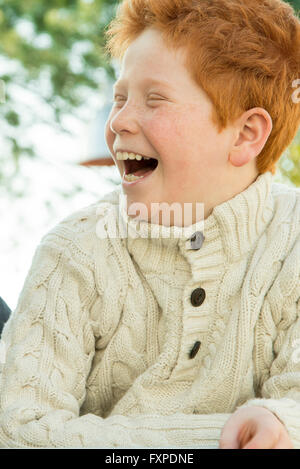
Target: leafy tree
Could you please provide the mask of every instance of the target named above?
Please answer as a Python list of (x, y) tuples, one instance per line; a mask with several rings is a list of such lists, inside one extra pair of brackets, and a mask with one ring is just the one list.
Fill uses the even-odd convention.
[(288, 0), (289, 3), (293, 6), (297, 13), (298, 11), (299, 13), (300, 7), (300, 0)]
[(278, 167), (284, 180), (288, 181), (300, 188), (300, 132), (298, 132), (297, 136), (284, 154), (279, 161)]
[[(5, 102), (0, 105), (0, 115), (3, 139), (6, 144), (0, 155), (0, 184), (4, 184), (8, 187), (18, 168), (18, 163), (21, 157), (35, 157), (33, 146), (24, 145), (19, 130), (24, 135), (29, 127), (38, 122), (48, 123), (67, 133), (62, 123), (63, 117), (69, 113), (76, 117), (78, 108), (85, 102), (87, 92), (100, 93), (103, 79), (103, 71), (114, 80), (114, 68), (106, 61), (103, 53), (104, 37), (103, 31), (114, 14), (117, 3), (116, 0), (49, 0), (45, 3), (38, 0), (27, 0), (23, 2), (16, 0), (0, 0), (0, 78), (5, 86)], [(27, 113), (18, 110), (14, 97), (15, 84), (37, 96), (48, 106), (47, 117), (39, 115), (35, 116), (29, 108)], [(1, 59), (13, 66), (12, 71), (1, 75)], [(14, 167), (5, 164), (9, 160), (14, 162)]]

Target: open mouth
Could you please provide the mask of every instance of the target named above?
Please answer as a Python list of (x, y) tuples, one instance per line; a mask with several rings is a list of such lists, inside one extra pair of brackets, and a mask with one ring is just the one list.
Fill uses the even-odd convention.
[(151, 171), (151, 172), (155, 170), (157, 168), (158, 164), (158, 160), (152, 158), (149, 160), (144, 160), (144, 159), (140, 161), (136, 160), (126, 160), (124, 161), (125, 167), (125, 175), (131, 174), (137, 177), (140, 177)]

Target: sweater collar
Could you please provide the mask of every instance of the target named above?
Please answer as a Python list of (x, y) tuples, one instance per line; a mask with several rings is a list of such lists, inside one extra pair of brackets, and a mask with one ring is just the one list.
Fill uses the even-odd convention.
[(271, 171), (258, 176), (256, 180), (242, 192), (215, 207), (210, 215), (205, 220), (183, 228), (175, 226), (168, 227), (145, 221), (138, 221), (127, 215), (126, 204), (127, 199), (123, 195), (121, 185), (117, 190), (119, 197), (118, 209), (119, 213), (119, 228), (123, 233), (122, 237), (128, 238), (128, 247), (132, 246), (132, 240), (143, 238), (144, 242), (161, 246), (172, 247), (178, 246), (183, 251), (193, 251), (193, 237), (197, 232), (196, 244), (200, 238), (207, 245), (218, 238), (226, 258), (232, 261), (237, 260), (252, 248), (273, 216), (273, 200), (271, 192), (273, 177)]

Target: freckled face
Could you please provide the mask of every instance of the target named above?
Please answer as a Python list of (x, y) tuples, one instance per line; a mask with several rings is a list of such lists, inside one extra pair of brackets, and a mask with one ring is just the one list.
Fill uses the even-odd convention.
[(130, 186), (123, 186), (123, 192), (127, 197), (128, 204), (138, 202), (147, 205), (150, 222), (151, 203), (172, 203), (199, 202), (203, 203), (221, 181), (220, 175), (227, 161), (231, 140), (230, 134), (225, 130), (219, 134), (211, 121), (212, 104), (209, 98), (193, 80), (184, 64), (185, 49), (170, 50), (166, 46), (160, 32), (152, 28), (148, 28), (129, 46), (123, 58), (119, 81), (123, 83), (115, 88), (115, 101), (105, 127), (105, 136), (108, 147), (122, 178), (124, 170), (124, 161), (117, 161), (114, 149), (120, 148), (158, 159), (159, 165), (149, 180)]

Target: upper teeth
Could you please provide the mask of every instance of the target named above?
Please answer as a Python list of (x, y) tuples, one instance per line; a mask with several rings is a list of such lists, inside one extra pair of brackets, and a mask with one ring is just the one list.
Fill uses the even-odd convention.
[(142, 159), (149, 160), (150, 160), (150, 158), (141, 156), (141, 155), (136, 154), (132, 153), (122, 152), (117, 152), (116, 157), (117, 155), (117, 160), (126, 160), (130, 159), (131, 160), (136, 160), (141, 161)]

